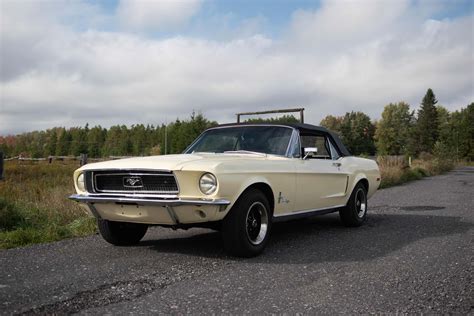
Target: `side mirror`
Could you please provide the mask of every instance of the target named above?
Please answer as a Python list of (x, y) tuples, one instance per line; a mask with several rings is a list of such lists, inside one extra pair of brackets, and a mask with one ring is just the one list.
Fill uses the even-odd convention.
[(304, 150), (304, 158), (303, 158), (304, 160), (307, 159), (308, 156), (311, 156), (317, 154), (318, 150), (317, 147), (305, 147)]

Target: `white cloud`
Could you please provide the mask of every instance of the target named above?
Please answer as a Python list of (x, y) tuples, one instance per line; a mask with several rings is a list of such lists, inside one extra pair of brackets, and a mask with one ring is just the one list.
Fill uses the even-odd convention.
[[(331, 1), (315, 11), (299, 11), (294, 14), (287, 31), (281, 39), (273, 39), (257, 33), (261, 27), (251, 26), (238, 36), (234, 32), (230, 39), (213, 40), (196, 37), (176, 36), (164, 39), (155, 39), (125, 32), (106, 32), (95, 29), (81, 30), (64, 27), (61, 10), (51, 10), (45, 15), (42, 9), (34, 6), (15, 11), (2, 7), (2, 22), (5, 15), (12, 21), (2, 25), (0, 101), (0, 134), (52, 127), (82, 125), (87, 122), (107, 126), (113, 124), (160, 123), (189, 115), (192, 110), (201, 111), (209, 118), (223, 122), (235, 120), (234, 113), (240, 111), (298, 106), (306, 107), (307, 122), (317, 123), (327, 114), (342, 114), (347, 111), (360, 110), (377, 119), (386, 103), (404, 100), (416, 108), (428, 87), (433, 88), (440, 102), (453, 110), (474, 101), (473, 15), (443, 20), (431, 20), (425, 14), (413, 14), (422, 10), (404, 2), (369, 2), (358, 8), (360, 2), (351, 3), (345, 8)], [(74, 12), (77, 20), (85, 19), (79, 12), (97, 12), (92, 18), (102, 13), (96, 7), (84, 6)], [(378, 10), (390, 11), (380, 17), (376, 14)], [(341, 25), (342, 20), (351, 26)]]
[(181, 26), (190, 18), (197, 13), (201, 6), (203, 0), (121, 0), (118, 6), (117, 13), (119, 19), (123, 26), (132, 30), (145, 31), (149, 30), (153, 31), (157, 31), (172, 29)]

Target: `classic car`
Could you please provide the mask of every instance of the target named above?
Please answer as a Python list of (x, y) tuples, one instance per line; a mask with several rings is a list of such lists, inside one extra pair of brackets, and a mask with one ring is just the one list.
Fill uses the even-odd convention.
[(84, 165), (74, 172), (74, 182), (77, 193), (69, 197), (79, 202), (97, 218), (99, 231), (105, 240), (114, 245), (132, 245), (140, 241), (151, 224), (173, 228), (206, 227), (221, 230), (225, 249), (233, 255), (249, 257), (261, 253), (267, 244), (273, 223), (308, 216), (338, 212), (343, 223), (347, 226), (360, 226), (367, 218), (367, 201), (379, 187), (380, 175), (377, 163), (372, 160), (352, 156), (336, 134), (324, 128), (303, 123), (287, 124), (222, 124), (204, 131), (182, 154), (131, 158)]

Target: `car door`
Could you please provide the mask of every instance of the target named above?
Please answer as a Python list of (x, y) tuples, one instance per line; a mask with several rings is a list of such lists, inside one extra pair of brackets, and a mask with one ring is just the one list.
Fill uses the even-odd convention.
[(339, 206), (344, 204), (348, 181), (347, 166), (344, 165), (344, 158), (339, 156), (329, 136), (323, 133), (317, 134), (308, 134), (300, 135), (302, 151), (304, 153), (304, 147), (317, 147), (317, 154), (298, 160), (296, 168), (296, 202), (298, 211), (321, 209)]

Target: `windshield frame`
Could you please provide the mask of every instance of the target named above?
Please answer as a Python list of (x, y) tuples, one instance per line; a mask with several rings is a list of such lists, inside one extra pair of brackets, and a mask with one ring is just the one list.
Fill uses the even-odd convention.
[(299, 140), (299, 134), (296, 128), (290, 126), (275, 124), (234, 124), (236, 125), (220, 126), (210, 128), (206, 130), (202, 133), (181, 153), (184, 154), (190, 154), (194, 153), (189, 151), (197, 142), (201, 140), (205, 133), (212, 130), (228, 128), (234, 128), (257, 127), (281, 127), (286, 128), (292, 130), (292, 134), (290, 136), (285, 154), (286, 155), (282, 155), (263, 153), (258, 153), (261, 154), (290, 158), (295, 158), (292, 152), (290, 152), (293, 146), (294, 142)]

